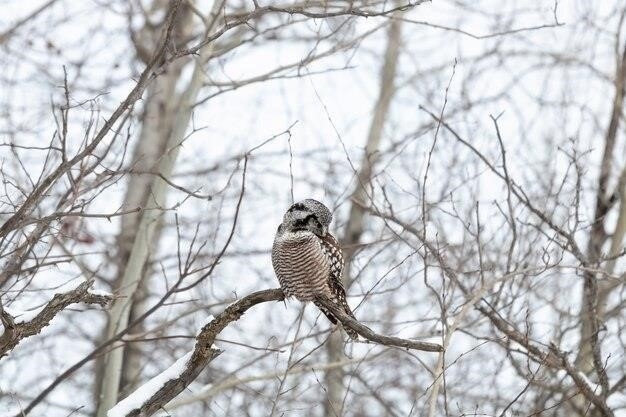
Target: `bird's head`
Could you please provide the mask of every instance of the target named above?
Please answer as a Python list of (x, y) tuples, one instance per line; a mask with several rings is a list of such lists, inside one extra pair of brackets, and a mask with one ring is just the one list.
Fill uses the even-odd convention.
[(328, 232), (329, 225), (332, 220), (332, 215), (329, 209), (322, 203), (313, 199), (306, 199), (295, 203), (284, 213), (283, 221), (279, 227), (278, 233), (302, 231), (309, 231), (320, 237), (324, 237)]

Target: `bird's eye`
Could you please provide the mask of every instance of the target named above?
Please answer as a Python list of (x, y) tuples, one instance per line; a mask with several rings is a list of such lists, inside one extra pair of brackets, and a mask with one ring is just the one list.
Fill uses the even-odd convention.
[(310, 224), (318, 228), (320, 228), (322, 227), (320, 222), (314, 217), (311, 216), (309, 219), (309, 224)]

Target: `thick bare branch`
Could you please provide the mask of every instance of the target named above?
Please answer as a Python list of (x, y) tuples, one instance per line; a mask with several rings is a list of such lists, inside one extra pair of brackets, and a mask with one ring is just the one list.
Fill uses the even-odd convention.
[[(263, 302), (280, 301), (284, 299), (284, 295), (281, 289), (270, 289), (253, 293), (233, 303), (203, 327), (198, 334), (193, 351), (182, 372), (166, 382), (137, 408), (129, 411), (125, 416), (149, 416), (161, 409), (188, 386), (210, 362), (222, 352), (212, 346), (220, 332), (233, 322), (239, 320), (248, 309)], [(348, 316), (329, 299), (322, 297), (318, 300), (327, 308), (341, 321), (343, 325), (355, 331), (368, 340), (382, 345), (433, 352), (440, 352), (442, 347), (436, 344), (380, 335)], [(132, 395), (124, 400), (111, 410), (109, 414), (118, 415), (118, 411), (137, 401)]]
[(68, 306), (77, 303), (96, 304), (104, 306), (112, 300), (113, 296), (94, 293), (89, 291), (94, 281), (93, 279), (83, 282), (74, 289), (69, 291), (55, 294), (53, 298), (41, 309), (33, 319), (25, 322), (16, 321), (14, 317), (5, 309), (0, 306), (0, 319), (4, 327), (4, 332), (0, 337), (0, 359), (4, 356), (22, 341), (29, 337), (40, 333), (43, 328), (49, 325), (54, 317)]
[[(248, 309), (260, 303), (284, 300), (282, 289), (272, 289), (255, 292), (233, 303), (202, 328), (196, 338), (196, 342), (190, 358), (186, 365), (185, 369), (178, 377), (167, 382), (138, 408), (129, 412), (126, 416), (149, 416), (156, 412), (186, 388), (199, 374), (206, 366), (222, 352), (213, 347), (217, 335), (232, 322), (239, 320)], [(115, 407), (124, 406), (124, 400)]]

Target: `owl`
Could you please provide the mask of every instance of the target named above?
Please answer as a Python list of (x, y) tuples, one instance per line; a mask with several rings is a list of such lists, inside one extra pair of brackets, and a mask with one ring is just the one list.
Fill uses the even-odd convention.
[[(315, 300), (316, 296), (321, 295), (328, 297), (353, 318), (355, 318), (347, 302), (342, 280), (344, 265), (344, 259), (339, 243), (328, 230), (332, 217), (330, 210), (324, 204), (312, 199), (307, 199), (293, 204), (284, 215), (282, 223), (278, 227), (272, 249), (272, 263), (280, 284), (286, 297), (293, 297), (304, 302), (312, 301), (328, 318), (333, 324), (337, 324), (337, 320), (332, 313)], [(359, 337), (353, 330), (345, 329), (349, 336), (355, 340)]]

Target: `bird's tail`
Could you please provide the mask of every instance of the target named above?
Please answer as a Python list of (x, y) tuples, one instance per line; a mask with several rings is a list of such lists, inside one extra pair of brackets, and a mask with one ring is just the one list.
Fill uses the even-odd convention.
[[(316, 300), (314, 303), (320, 310), (329, 320), (333, 324), (337, 324), (338, 322), (337, 318), (333, 314), (333, 313)], [(345, 299), (341, 300), (331, 300), (338, 304), (344, 311), (347, 314), (351, 317), (356, 320), (356, 319)], [(342, 326), (350, 338), (354, 340), (358, 340), (358, 334), (353, 330)]]

